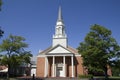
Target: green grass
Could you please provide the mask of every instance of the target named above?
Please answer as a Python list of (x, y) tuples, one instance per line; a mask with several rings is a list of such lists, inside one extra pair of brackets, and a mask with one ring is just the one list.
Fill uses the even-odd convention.
[(108, 77), (112, 80), (120, 80), (120, 77), (114, 76), (112, 77)]
[[(17, 80), (19, 79), (13, 78), (9, 78), (9, 80)], [(0, 80), (7, 80), (7, 78), (0, 78)]]
[[(109, 76), (109, 80), (120, 80), (120, 77), (114, 76), (110, 77)], [(100, 80), (105, 80), (104, 77), (105, 76), (97, 76), (93, 77), (96, 78)], [(21, 80), (23, 79), (13, 78), (8, 79), (11, 80)], [(8, 80), (5, 78), (0, 78), (0, 80)]]
[[(118, 76), (113, 76), (108, 78), (110, 79), (108, 80), (120, 80), (120, 77)], [(103, 76), (96, 76), (93, 78), (97, 78), (103, 80), (106, 78)]]

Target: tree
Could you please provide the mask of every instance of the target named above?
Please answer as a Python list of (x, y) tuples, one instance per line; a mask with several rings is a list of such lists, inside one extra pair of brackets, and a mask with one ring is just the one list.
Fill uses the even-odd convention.
[(2, 1), (3, 0), (0, 0), (0, 10), (1, 12)]
[(0, 38), (3, 36), (4, 32), (0, 27)]
[[(4, 33), (4, 32), (1, 28), (0, 26), (0, 37), (2, 37)], [(2, 1), (3, 0), (0, 0), (0, 10), (1, 12)]]
[[(115, 59), (115, 64), (116, 65), (112, 66), (112, 75), (115, 76), (120, 76), (120, 59), (119, 57), (116, 61)], [(119, 55), (118, 54), (118, 56), (119, 56)]]
[(83, 59), (83, 65), (90, 71), (98, 71), (98, 70), (102, 71), (100, 70), (104, 71), (105, 76), (106, 80), (108, 77), (107, 73), (108, 65), (109, 67), (112, 66), (114, 63), (115, 65), (115, 60), (119, 58), (116, 56), (120, 54), (119, 53), (120, 48), (115, 39), (111, 36), (112, 34), (112, 32), (106, 28), (102, 26), (95, 24), (92, 27), (91, 25), (90, 31), (86, 36), (84, 42), (81, 42), (78, 48), (78, 52), (82, 55)]
[(2, 44), (0, 46), (1, 52), (3, 52), (2, 61), (1, 59), (1, 64), (8, 66), (8, 77), (9, 79), (10, 72), (14, 66), (15, 69), (17, 65), (18, 66), (22, 64), (23, 63), (30, 63), (30, 57), (32, 57), (32, 53), (31, 55), (30, 51), (26, 51), (25, 48), (29, 47), (27, 46), (29, 45), (24, 42), (25, 40), (26, 39), (20, 36), (18, 36), (10, 35), (7, 39), (3, 40)]

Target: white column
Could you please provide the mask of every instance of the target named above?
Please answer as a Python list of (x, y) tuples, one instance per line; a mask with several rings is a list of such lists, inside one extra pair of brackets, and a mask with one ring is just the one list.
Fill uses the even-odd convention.
[(47, 77), (48, 73), (48, 59), (46, 55), (45, 60), (45, 68), (44, 73), (44, 77)]
[(45, 66), (44, 73), (44, 77), (46, 77), (46, 71), (47, 67), (46, 62), (46, 56), (45, 59)]
[(66, 72), (65, 61), (65, 56), (63, 56), (63, 67), (64, 77), (66, 77)]
[(53, 70), (52, 74), (54, 78), (55, 76), (54, 77), (55, 73), (54, 75), (55, 69), (54, 71), (55, 67), (55, 56), (53, 56), (53, 67), (52, 72)]
[(48, 75), (48, 57), (46, 57), (46, 78)]
[(74, 77), (74, 65), (73, 56), (72, 54), (71, 58), (72, 70), (72, 77)]

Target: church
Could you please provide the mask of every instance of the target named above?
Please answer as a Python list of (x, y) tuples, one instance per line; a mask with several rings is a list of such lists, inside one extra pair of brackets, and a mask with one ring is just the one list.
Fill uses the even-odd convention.
[(79, 54), (77, 50), (68, 45), (68, 40), (67, 36), (65, 32), (65, 28), (62, 15), (61, 7), (60, 8), (59, 6), (58, 17), (55, 28), (55, 34), (53, 35), (52, 46), (49, 47), (38, 54), (37, 59), (37, 63), (36, 76), (41, 77), (77, 77), (79, 73), (81, 75), (85, 74), (84, 68), (82, 64), (82, 58), (80, 54)]

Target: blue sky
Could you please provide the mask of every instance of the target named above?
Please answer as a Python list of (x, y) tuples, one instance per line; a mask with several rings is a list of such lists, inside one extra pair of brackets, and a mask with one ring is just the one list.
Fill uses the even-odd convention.
[(117, 41), (120, 45), (120, 0), (3, 0), (3, 3), (2, 10), (0, 13), (0, 25), (5, 32), (5, 33), (2, 39), (1, 40), (6, 38), (10, 34), (22, 36), (26, 38), (26, 43), (30, 44), (29, 45), (28, 51), (29, 50), (35, 55), (37, 55), (39, 50), (43, 50), (47, 48), (52, 45), (52, 34), (53, 36), (55, 30), (55, 26), (58, 14), (58, 8), (60, 4), (62, 8), (62, 12), (65, 25), (66, 31), (68, 38), (68, 44), (73, 47), (76, 48), (80, 45), (78, 44), (83, 41), (86, 35), (89, 31), (92, 24), (98, 24), (104, 26), (112, 31), (112, 35)]

